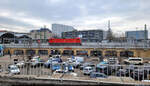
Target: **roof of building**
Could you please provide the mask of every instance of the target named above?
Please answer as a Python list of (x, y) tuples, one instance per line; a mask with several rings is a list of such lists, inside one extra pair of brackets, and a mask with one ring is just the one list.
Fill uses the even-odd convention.
[(39, 32), (43, 31), (47, 31), (51, 32), (52, 31), (48, 28), (41, 28), (37, 30), (32, 30), (29, 32), (34, 32), (35, 31)]

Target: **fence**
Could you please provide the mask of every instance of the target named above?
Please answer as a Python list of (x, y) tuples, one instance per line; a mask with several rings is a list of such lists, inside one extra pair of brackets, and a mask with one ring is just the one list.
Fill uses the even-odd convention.
[[(128, 77), (133, 79), (137, 81), (146, 80), (150, 80), (150, 65), (146, 66), (147, 65), (139, 65), (141, 66), (135, 65), (99, 65), (94, 67), (94, 71), (97, 72), (104, 74), (109, 77), (109, 76), (122, 77)], [(21, 62), (17, 64), (16, 64), (20, 71), (21, 72), (17, 72), (16, 68), (14, 67), (10, 68), (10, 64), (12, 65), (16, 63), (8, 62), (3, 62), (1, 61), (0, 63), (1, 67), (0, 65), (0, 70), (1, 74), (16, 74), (14, 73), (21, 75), (28, 75), (45, 76), (51, 76), (56, 74), (56, 70), (55, 72), (53, 71), (54, 69), (52, 71), (52, 66), (45, 66), (43, 62), (39, 63), (35, 62), (30, 63), (32, 62)], [(78, 74), (77, 75), (77, 77), (86, 77), (90, 78), (90, 76), (84, 75), (83, 70), (80, 70), (80, 67), (76, 68), (75, 67), (74, 73)], [(58, 72), (62, 74), (72, 73), (72, 71), (68, 72), (70, 71), (64, 72), (62, 71), (61, 73), (60, 71)], [(57, 64), (60, 65), (60, 69), (62, 69), (64, 64)], [(58, 67), (55, 69), (59, 69)], [(101, 78), (103, 77), (102, 75)], [(72, 63), (71, 65), (73, 65)]]
[(131, 43), (92, 43), (94, 44), (87, 43), (83, 43), (82, 46), (51, 46), (48, 44), (39, 44), (41, 45), (35, 44), (1, 44), (6, 48), (63, 48), (67, 47), (76, 48), (142, 48), (146, 49), (150, 48), (150, 44), (146, 43), (147, 44), (143, 43), (139, 43), (135, 44)]

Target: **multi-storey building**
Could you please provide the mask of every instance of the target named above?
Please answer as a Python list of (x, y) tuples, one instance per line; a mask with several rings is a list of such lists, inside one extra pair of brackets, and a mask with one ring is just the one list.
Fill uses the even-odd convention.
[(53, 33), (47, 28), (45, 27), (43, 28), (42, 28), (38, 30), (31, 30), (29, 34), (30, 37), (32, 38), (33, 42), (37, 42), (37, 40), (40, 40), (41, 43), (46, 43), (49, 38), (53, 37)]
[(83, 43), (84, 42), (101, 42), (103, 39), (103, 31), (101, 30), (85, 30), (83, 31), (75, 31), (63, 32), (62, 34), (62, 38), (75, 38), (80, 37)]
[(52, 33), (53, 33), (59, 37), (63, 37), (61, 36), (62, 32), (72, 31), (77, 30), (73, 27), (68, 25), (56, 24), (52, 24)]
[(127, 39), (138, 40), (147, 40), (148, 38), (148, 32), (146, 24), (145, 23), (144, 30), (132, 31), (126, 31), (125, 34)]
[(126, 34), (126, 38), (128, 39), (132, 39), (139, 40), (148, 39), (148, 31), (146, 30), (147, 31), (143, 30), (139, 30), (141, 31), (127, 31)]

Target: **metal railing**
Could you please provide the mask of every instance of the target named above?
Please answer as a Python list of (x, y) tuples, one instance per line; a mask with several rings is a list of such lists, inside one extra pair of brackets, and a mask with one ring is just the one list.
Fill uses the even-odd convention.
[[(25, 75), (34, 75), (39, 77), (42, 76), (48, 77), (49, 76), (53, 78), (55, 77), (59, 78), (63, 78), (64, 76), (64, 74), (68, 74), (75, 73), (77, 76), (74, 77), (88, 77), (86, 78), (91, 79), (91, 76), (85, 75), (84, 74), (83, 70), (80, 69), (80, 67), (76, 68), (74, 68), (74, 71), (70, 71), (58, 73), (55, 72), (57, 71), (52, 70), (52, 66), (48, 67), (45, 66), (43, 62), (38, 63), (30, 62), (24, 62), (24, 64), (16, 66), (19, 68), (20, 72), (19, 72), (12, 71), (16, 69), (14, 68), (11, 72), (10, 68), (9, 70), (10, 64), (13, 65), (16, 63), (12, 62), (2, 62), (1, 60), (0, 65), (1, 65), (0, 68), (0, 74), (10, 75), (14, 75), (17, 74), (18, 76)], [(143, 80), (148, 80), (149, 82), (150, 78), (150, 65), (120, 65), (101, 65), (99, 66), (95, 66), (93, 72), (96, 72), (104, 74), (109, 77), (113, 77), (111, 76), (118, 78), (118, 77), (120, 78), (124, 77), (128, 78), (127, 80), (139, 81), (140, 83)], [(63, 70), (63, 63), (58, 64), (62, 67), (59, 68)], [(54, 76), (58, 74), (63, 74), (60, 76)], [(72, 78), (74, 78), (73, 76)], [(102, 76), (101, 78), (103, 78)]]
[(140, 48), (149, 49), (150, 48), (150, 44), (146, 43), (148, 44), (142, 43), (136, 43), (138, 44), (130, 43), (91, 43), (93, 44), (89, 43), (83, 43), (82, 46), (51, 46), (48, 44), (1, 44), (6, 48), (63, 48), (67, 47), (74, 48)]

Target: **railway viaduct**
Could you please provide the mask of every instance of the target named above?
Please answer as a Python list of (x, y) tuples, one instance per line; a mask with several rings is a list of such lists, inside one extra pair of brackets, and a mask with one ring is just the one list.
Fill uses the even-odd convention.
[(17, 44), (13, 45), (9, 44), (3, 45), (4, 47), (4, 53), (7, 54), (8, 54), (9, 51), (12, 54), (17, 54), (21, 55), (19, 54), (26, 55), (30, 54), (39, 55), (39, 54), (46, 55), (54, 54), (71, 55), (79, 55), (96, 56), (104, 56), (102, 57), (109, 56), (126, 57), (126, 56), (129, 57), (150, 57), (150, 47), (148, 46), (137, 46), (121, 45), (122, 46), (118, 45), (90, 45), (74, 46), (50, 46), (46, 44), (44, 45), (25, 45)]

